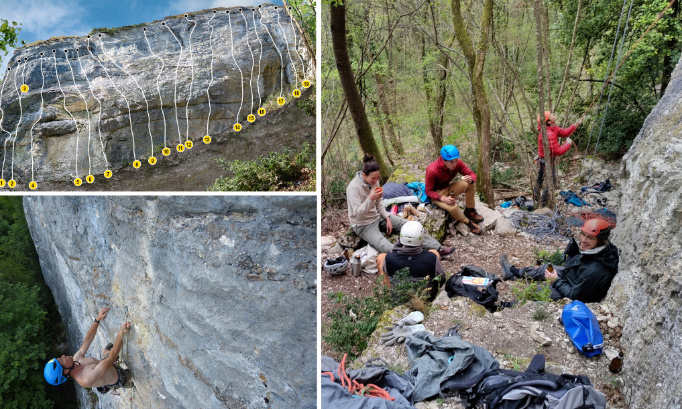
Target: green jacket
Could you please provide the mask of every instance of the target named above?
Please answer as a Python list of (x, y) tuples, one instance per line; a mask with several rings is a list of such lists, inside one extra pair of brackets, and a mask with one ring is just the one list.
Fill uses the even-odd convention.
[(561, 296), (586, 303), (601, 301), (606, 295), (614, 277), (618, 271), (618, 250), (614, 244), (607, 243), (604, 249), (598, 253), (593, 255), (581, 254), (578, 246), (575, 240), (571, 240), (566, 250), (564, 267), (563, 271), (559, 272), (559, 277), (552, 285)]

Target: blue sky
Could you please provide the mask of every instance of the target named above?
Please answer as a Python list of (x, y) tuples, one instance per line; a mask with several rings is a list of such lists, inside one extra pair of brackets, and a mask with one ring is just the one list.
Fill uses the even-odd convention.
[[(0, 18), (21, 23), (20, 41), (22, 38), (27, 44), (57, 36), (81, 36), (90, 32), (93, 28), (108, 27), (117, 27), (154, 21), (172, 15), (217, 7), (251, 6), (267, 3), (282, 5), (282, 0), (170, 0), (166, 1), (150, 0), (0, 0)], [(9, 53), (1, 58), (0, 73), (4, 73), (7, 65), (15, 49), (8, 49)]]

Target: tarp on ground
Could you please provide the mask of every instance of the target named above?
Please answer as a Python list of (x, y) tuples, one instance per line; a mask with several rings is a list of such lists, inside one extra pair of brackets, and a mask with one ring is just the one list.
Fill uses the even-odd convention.
[(494, 358), (491, 353), (479, 346), (463, 341), (457, 336), (437, 338), (425, 331), (420, 331), (407, 338), (405, 342), (409, 360), (412, 368), (404, 374), (405, 378), (415, 385), (412, 397), (412, 402), (420, 402), (440, 394), (441, 386), (445, 381), (454, 380), (458, 382), (464, 382), (468, 379), (472, 379), (485, 372), (499, 368), (499, 364)]

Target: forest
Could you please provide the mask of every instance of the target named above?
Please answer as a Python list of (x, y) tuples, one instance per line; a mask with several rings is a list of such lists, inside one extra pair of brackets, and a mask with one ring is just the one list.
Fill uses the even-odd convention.
[[(360, 167), (363, 152), (374, 155), (381, 165), (383, 183), (399, 165), (437, 159), (439, 147), (450, 143), (460, 148), (462, 160), (478, 173), (477, 190), (485, 202), (493, 202), (493, 187), (508, 181), (529, 189), (537, 171), (532, 161), (537, 152), (538, 116), (541, 111), (556, 112), (558, 126), (566, 127), (584, 117), (583, 123), (572, 136), (579, 154), (617, 161), (629, 148), (648, 114), (664, 93), (680, 56), (680, 2), (664, 0), (450, 0), (403, 0), (329, 1), (322, 6), (321, 42), (322, 46), (322, 86), (321, 191), (324, 205), (344, 202), (346, 186)], [(346, 52), (351, 66), (340, 65), (337, 53)], [(335, 29), (338, 39), (345, 33), (345, 51), (334, 42)], [(357, 96), (349, 100), (344, 91), (355, 86)], [(571, 165), (567, 159), (554, 164), (564, 171)], [(512, 165), (496, 168), (497, 161)], [(351, 80), (344, 83), (344, 74), (350, 74)]]

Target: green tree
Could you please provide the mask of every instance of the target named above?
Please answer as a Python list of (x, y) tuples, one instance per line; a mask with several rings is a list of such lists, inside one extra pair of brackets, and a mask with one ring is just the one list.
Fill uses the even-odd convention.
[[(4, 54), (0, 55), (0, 62), (2, 62), (4, 55), (5, 57), (8, 53), (7, 47), (16, 47), (18, 40), (18, 36), (21, 29), (18, 23), (14, 21), (10, 22), (4, 19), (0, 19), (0, 50), (2, 50)], [(24, 44), (23, 39), (20, 43)]]

